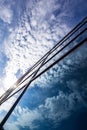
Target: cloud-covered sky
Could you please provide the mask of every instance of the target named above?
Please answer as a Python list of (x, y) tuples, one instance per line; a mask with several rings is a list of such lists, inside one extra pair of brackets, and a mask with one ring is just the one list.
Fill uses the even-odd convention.
[[(80, 21), (85, 17), (87, 12), (86, 9), (86, 0), (77, 0), (73, 2), (73, 0), (24, 0), (26, 1), (20, 0), (0, 0), (0, 96), (7, 89), (35, 63), (62, 38)], [(87, 57), (86, 55), (87, 51), (87, 45), (82, 46), (84, 47), (78, 49), (78, 50), (75, 54), (71, 55), (57, 65), (55, 66), (42, 76), (35, 81), (25, 95), (14, 111), (11, 117), (8, 121), (5, 126), (6, 130), (24, 130), (31, 129), (29, 130), (38, 129), (45, 129), (49, 127), (51, 130), (56, 129), (61, 121), (66, 119), (70, 116), (72, 111), (75, 111), (81, 107), (87, 107), (86, 98), (87, 88), (87, 83), (85, 80), (87, 79), (86, 75), (87, 71), (85, 69), (87, 66), (87, 62), (84, 62)], [(3, 116), (8, 110), (12, 104), (16, 97), (13, 97), (10, 101), (10, 106), (9, 101), (1, 106), (0, 107), (0, 120), (2, 120)], [(48, 126), (42, 127), (45, 121), (48, 121)], [(53, 126), (49, 125), (52, 120)], [(81, 78), (81, 73), (83, 75)], [(85, 79), (82, 78), (85, 76)], [(76, 71), (76, 75), (74, 74)]]

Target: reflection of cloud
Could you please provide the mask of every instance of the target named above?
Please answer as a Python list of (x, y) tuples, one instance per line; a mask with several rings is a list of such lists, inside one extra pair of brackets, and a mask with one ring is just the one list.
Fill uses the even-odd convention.
[[(46, 105), (40, 105), (39, 108), (43, 115), (46, 115), (44, 117), (52, 120), (57, 123), (66, 118), (69, 116), (70, 116), (71, 112), (69, 111), (74, 110), (75, 101), (74, 99), (76, 96), (79, 101), (79, 99), (78, 95), (74, 94), (76, 93), (72, 93), (69, 95), (62, 93), (64, 92), (59, 92), (59, 95), (49, 98), (46, 99), (45, 104)], [(44, 114), (45, 113), (47, 114)]]
[[(23, 73), (31, 66), (42, 56), (51, 48), (53, 47), (56, 42), (60, 40), (68, 31), (69, 29), (66, 24), (62, 23), (61, 20), (62, 16), (66, 16), (65, 9), (64, 11), (65, 7), (67, 13), (67, 9), (64, 3), (63, 4), (63, 5), (52, 0), (48, 1), (44, 0), (45, 1), (39, 1), (35, 3), (32, 2), (34, 1), (28, 3), (25, 11), (19, 22), (19, 26), (14, 29), (15, 30), (11, 29), (11, 33), (4, 43), (5, 47), (5, 52), (9, 60), (7, 61), (7, 65), (5, 68), (5, 78), (3, 79), (4, 85), (4, 87), (10, 84), (11, 82), (11, 84), (17, 79), (16, 75), (19, 69), (22, 70), (22, 74)], [(39, 127), (34, 124), (34, 121), (42, 119), (49, 119), (55, 122), (58, 121), (58, 122), (66, 118), (70, 115), (70, 111), (74, 109), (74, 103), (76, 103), (75, 100), (79, 101), (80, 101), (80, 97), (79, 97), (78, 93), (73, 93), (69, 95), (65, 95), (65, 94), (61, 92), (58, 96), (51, 97), (46, 99), (45, 104), (40, 105), (39, 107), (33, 110), (28, 110), (30, 109), (26, 108), (17, 107), (17, 112), (14, 113), (14, 115), (17, 119), (17, 121), (15, 121), (9, 124), (8, 122), (7, 126), (8, 130), (13, 129), (14, 126), (14, 130), (18, 130), (18, 126), (24, 127), (28, 127), (32, 129)], [(74, 60), (78, 67), (78, 58), (82, 58), (78, 56), (77, 56), (72, 59), (68, 59), (66, 65), (65, 62), (63, 62), (50, 70), (48, 73), (46, 73), (39, 79), (37, 81), (38, 86), (43, 87), (43, 88), (48, 85), (51, 86), (51, 80), (54, 80), (55, 77), (55, 81), (64, 82), (60, 79), (63, 79), (64, 73), (70, 71), (71, 68), (72, 70), (72, 66), (70, 69), (69, 65), (73, 65), (72, 64)], [(6, 8), (5, 11), (7, 10), (7, 14), (6, 15), (3, 11), (2, 14), (4, 15), (0, 15), (1, 19), (5, 22), (11, 23), (12, 17), (12, 13), (10, 9), (11, 8)], [(7, 109), (9, 105), (7, 103), (7, 108), (6, 106), (2, 106), (1, 111), (3, 110), (7, 111)], [(0, 88), (1, 91), (4, 90)], [(56, 12), (58, 11), (59, 13)], [(76, 62), (75, 60), (76, 57)]]
[(69, 97), (63, 94), (64, 93), (59, 93), (59, 95), (57, 96), (55, 96), (51, 98), (47, 98), (45, 102), (45, 105), (40, 105), (39, 108), (43, 114), (43, 116), (46, 112), (45, 118), (53, 120), (53, 121), (58, 123), (60, 121), (63, 119), (68, 117), (70, 113), (69, 112), (70, 109), (72, 109), (72, 104), (73, 106), (72, 102), (72, 100), (70, 104)]
[[(76, 90), (75, 91), (74, 86), (76, 86), (80, 87), (78, 86), (81, 84), (78, 85), (77, 82), (78, 76), (80, 80), (81, 77), (81, 81), (80, 83), (81, 83), (84, 79), (85, 78), (81, 76), (81, 74), (85, 74), (86, 72), (85, 67), (86, 69), (87, 63), (87, 54), (86, 56), (87, 50), (87, 44), (85, 44), (79, 48), (74, 52), (70, 55), (68, 56), (63, 60), (50, 69), (50, 70), (41, 76), (41, 78), (38, 78), (36, 84), (41, 87), (50, 86), (50, 87), (53, 86), (53, 83), (62, 83), (63, 81), (64, 79), (64, 81), (67, 80), (71, 79), (71, 80), (75, 80), (75, 81), (74, 83), (73, 81), (69, 83), (72, 84), (68, 87), (71, 88), (72, 85), (72, 90), (73, 88), (75, 92)], [(64, 77), (67, 75), (68, 76), (68, 74), (71, 76), (67, 79), (66, 79), (67, 77)], [(72, 78), (72, 77), (73, 74), (76, 77), (74, 78)], [(81, 73), (80, 70), (84, 70), (82, 72), (84, 73)], [(78, 69), (79, 71), (77, 71)], [(76, 81), (75, 79), (76, 78)]]
[[(12, 129), (14, 123), (14, 128), (25, 127), (28, 128), (28, 126), (31, 130), (34, 129), (35, 129), (39, 127), (39, 121), (51, 120), (53, 124), (53, 125), (57, 124), (61, 121), (65, 119), (70, 116), (72, 110), (73, 111), (77, 109), (76, 104), (78, 104), (79, 100), (79, 96), (77, 94), (73, 93), (72, 93), (69, 95), (62, 93), (64, 92), (58, 92), (60, 93), (56, 96), (50, 97), (46, 99), (44, 104), (42, 104), (36, 108), (32, 110), (31, 110), (28, 108), (22, 108), (19, 106), (18, 105), (13, 114), (13, 116), (14, 116), (16, 120), (13, 122), (12, 121), (8, 123), (6, 123), (6, 127), (8, 130)], [(35, 125), (35, 121), (38, 121), (37, 125), (36, 123)]]
[(86, 82), (85, 79), (86, 81), (87, 79), (86, 75), (84, 79), (84, 83), (83, 80), (83, 78), (81, 76), (82, 75), (78, 75), (81, 77), (79, 79), (81, 78), (81, 80), (78, 81), (74, 79), (70, 80), (67, 81), (67, 87), (74, 93), (78, 95), (79, 99), (79, 100), (82, 104), (83, 106), (87, 107), (87, 81)]
[[(60, 24), (60, 22), (57, 22), (57, 20), (53, 13), (59, 9), (61, 5), (51, 0), (50, 2), (45, 1), (37, 2), (35, 4), (33, 0), (33, 8), (29, 8), (30, 1), (26, 6), (26, 8), (23, 15), (21, 17), (18, 25), (19, 26), (14, 29), (12, 29), (10, 34), (4, 42), (5, 52), (5, 53), (8, 58), (4, 71), (3, 83), (4, 89), (3, 88), (0, 88), (1, 91), (5, 91), (6, 89), (10, 87), (10, 85), (14, 83), (17, 79), (16, 75), (19, 69), (22, 70), (22, 74), (23, 73), (39, 59), (51, 48), (53, 47), (56, 42), (68, 32), (69, 29), (68, 29), (67, 25), (61, 23), (61, 27)], [(1, 19), (5, 22), (11, 23), (12, 17), (12, 12), (10, 8), (11, 7), (5, 6), (3, 3), (0, 7), (1, 10), (0, 15)], [(20, 12), (20, 7), (19, 10)], [(3, 10), (2, 8), (3, 6)]]
[(27, 108), (22, 108), (19, 106), (18, 106), (13, 114), (14, 114), (17, 119), (18, 120), (13, 122), (15, 123), (11, 122), (11, 124), (9, 123), (7, 123), (6, 128), (9, 130), (13, 128), (14, 125), (14, 129), (12, 130), (17, 130), (15, 129), (19, 130), (19, 127), (24, 127), (22, 128), (27, 127), (31, 129), (39, 128), (38, 127), (38, 125), (36, 125), (35, 126), (34, 121), (41, 120), (42, 118), (41, 113), (39, 113), (37, 109), (35, 110), (30, 110)]

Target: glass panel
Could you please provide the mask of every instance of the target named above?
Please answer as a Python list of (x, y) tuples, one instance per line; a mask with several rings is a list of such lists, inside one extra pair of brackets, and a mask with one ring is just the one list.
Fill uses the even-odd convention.
[[(77, 123), (77, 128), (81, 127), (85, 128), (85, 124), (87, 112), (87, 62), (87, 43), (84, 44), (84, 45), (79, 48), (73, 53), (68, 56), (44, 74), (31, 84), (30, 87), (23, 97), (20, 102), (15, 109), (9, 119), (6, 123), (4, 127), (6, 129), (14, 127), (14, 129), (24, 130), (25, 129), (34, 129), (38, 130), (45, 129), (51, 130), (49, 129), (58, 129), (62, 128), (63, 129), (67, 128), (72, 129), (72, 123), (73, 125), (73, 129)], [(83, 120), (84, 122), (81, 121)]]

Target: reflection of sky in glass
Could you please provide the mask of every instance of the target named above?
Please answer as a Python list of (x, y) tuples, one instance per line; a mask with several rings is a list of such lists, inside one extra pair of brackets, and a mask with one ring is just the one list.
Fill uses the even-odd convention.
[[(64, 129), (62, 126), (63, 123), (65, 127), (71, 128), (70, 124), (71, 125), (73, 122), (73, 128), (75, 128), (76, 126), (75, 122), (77, 122), (77, 129), (78, 127), (79, 129), (78, 123), (80, 122), (80, 124), (83, 118), (84, 120), (84, 122), (82, 122), (82, 127), (84, 123), (85, 125), (86, 116), (85, 118), (86, 111), (87, 99), (87, 87), (86, 89), (87, 81), (87, 73), (86, 69), (87, 65), (87, 61), (84, 60), (87, 58), (86, 54), (87, 52), (86, 48), (86, 44), (83, 45), (83, 46), (79, 48), (79, 49), (59, 63), (58, 66), (59, 67), (60, 67), (61, 72), (63, 69), (63, 73), (62, 71), (61, 74), (57, 68), (57, 73), (55, 70), (56, 68), (54, 67), (47, 72), (48, 74), (48, 79), (51, 82), (47, 81), (47, 83), (43, 82), (38, 84), (36, 80), (35, 85), (35, 87), (34, 88), (30, 88), (26, 93), (19, 104), (16, 108), (14, 112), (15, 114), (12, 115), (8, 121), (9, 122), (13, 120), (17, 123), (16, 114), (22, 118), (21, 112), (29, 114), (29, 116), (34, 116), (31, 114), (38, 112), (39, 116), (39, 117), (35, 118), (35, 122), (32, 122), (32, 124), (36, 126), (36, 124), (39, 125), (40, 123), (39, 129), (49, 129), (49, 127), (54, 127), (56, 124), (56, 129), (59, 128), (59, 129), (63, 128)], [(41, 86), (45, 84), (47, 84), (47, 87), (43, 88)], [(60, 120), (64, 120), (60, 122), (60, 126), (58, 122)], [(46, 124), (48, 121), (48, 125), (46, 125), (42, 124), (45, 123)], [(20, 118), (18, 118), (20, 123), (24, 123), (22, 122), (20, 122)], [(19, 106), (23, 107), (25, 109), (20, 108)], [(70, 123), (69, 127), (68, 125), (67, 127), (69, 121)], [(45, 73), (42, 77), (43, 79), (44, 77)], [(29, 127), (25, 127), (26, 130)], [(51, 120), (52, 124), (50, 124), (50, 122)], [(75, 121), (78, 119), (79, 121)], [(84, 53), (83, 50), (84, 49)], [(83, 57), (84, 55), (84, 59)], [(54, 68), (54, 72), (53, 70)], [(55, 117), (56, 115), (56, 119)]]
[[(74, 2), (66, 0), (67, 1), (49, 0), (50, 1), (45, 0), (35, 1), (36, 0), (17, 1), (9, 0), (5, 1), (1, 0), (0, 3), (0, 63), (0, 96), (22, 75), (39, 59), (49, 50), (62, 38), (80, 21), (86, 16), (86, 5), (87, 5), (85, 0), (79, 0)], [(48, 71), (42, 75), (42, 76), (32, 83), (30, 87), (23, 97), (14, 111), (5, 125), (5, 130), (42, 130), (46, 129), (51, 130), (66, 130), (64, 129), (71, 130), (86, 130), (87, 114), (87, 70), (86, 72), (87, 64), (87, 47), (86, 43), (71, 54)], [(6, 103), (0, 106), (0, 121), (3, 117), (12, 105), (15, 100), (17, 95)], [(73, 43), (73, 45), (84, 38), (84, 33), (80, 38), (76, 39)], [(85, 32), (85, 38), (87, 35)], [(77, 32), (75, 35), (79, 34)], [(73, 46), (71, 45), (69, 48)]]

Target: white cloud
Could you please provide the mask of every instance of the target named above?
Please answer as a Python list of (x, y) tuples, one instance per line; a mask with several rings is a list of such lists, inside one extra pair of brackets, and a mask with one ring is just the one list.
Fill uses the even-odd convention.
[[(56, 1), (52, 1), (52, 0), (50, 2), (42, 1), (38, 2), (35, 4), (35, 8), (29, 9), (31, 8), (27, 7), (25, 12), (21, 19), (21, 20), (18, 27), (14, 30), (12, 30), (10, 36), (5, 40), (4, 44), (5, 48), (5, 52), (7, 56), (10, 59), (7, 61), (7, 65), (5, 68), (5, 73), (6, 75), (4, 79), (4, 86), (7, 86), (7, 82), (9, 86), (8, 87), (12, 84), (17, 80), (16, 75), (16, 74), (19, 69), (22, 70), (22, 74), (23, 73), (31, 66), (35, 63), (36, 63), (38, 59), (46, 53), (60, 38), (61, 37), (63, 37), (69, 29), (66, 24), (62, 24), (62, 22), (60, 26), (61, 17), (60, 16), (60, 21), (57, 22), (54, 15), (54, 10), (58, 11), (61, 7), (60, 3), (57, 3), (56, 5)], [(68, 69), (68, 67), (64, 65), (58, 65), (56, 71), (53, 71), (53, 69), (50, 70), (49, 75), (49, 77), (47, 73), (39, 80), (39, 79), (37, 80), (39, 85), (42, 87), (46, 86), (47, 82), (51, 83), (50, 82), (50, 79), (52, 79), (52, 76), (60, 80), (64, 73), (63, 69)], [(37, 24), (37, 25), (32, 26), (32, 22), (34, 19), (34, 24), (38, 23)], [(31, 13), (30, 20), (30, 22), (29, 23), (28, 18)], [(54, 16), (54, 17), (53, 19), (48, 18), (48, 14), (50, 18), (52, 16)], [(53, 22), (54, 19), (54, 24), (51, 27), (51, 22)], [(41, 83), (44, 81), (44, 84)], [(27, 4), (28, 6), (30, 5), (28, 4)], [(45, 2), (46, 4), (43, 3)], [(40, 22), (41, 19), (41, 24)], [(42, 9), (42, 13), (41, 11)]]
[(6, 122), (5, 128), (8, 130), (12, 129), (14, 124), (14, 128), (17, 128), (19, 130), (20, 127), (24, 127), (23, 128), (27, 127), (32, 130), (33, 129), (38, 129), (39, 125), (34, 123), (36, 121), (42, 121), (46, 120), (46, 119), (51, 121), (53, 124), (53, 126), (57, 125), (63, 120), (67, 118), (71, 115), (71, 111), (75, 111), (76, 110), (78, 105), (77, 104), (79, 103), (80, 99), (78, 94), (76, 93), (72, 93), (68, 95), (63, 93), (63, 92), (60, 91), (58, 95), (56, 96), (50, 97), (45, 100), (45, 103), (40, 105), (36, 108), (32, 110), (31, 110), (28, 108), (27, 107), (23, 108), (19, 106), (17, 106), (13, 114), (14, 118), (17, 120), (13, 121), (12, 120), (7, 123)]
[(13, 129), (14, 130), (19, 130), (19, 129), (16, 123), (9, 123), (6, 125), (6, 129), (9, 130)]
[[(5, 53), (9, 60), (7, 62), (6, 66), (4, 70), (3, 85), (0, 89), (2, 92), (2, 93), (12, 85), (17, 79), (16, 74), (19, 69), (22, 70), (22, 74), (23, 73), (30, 67), (39, 59), (51, 48), (53, 47), (55, 43), (53, 42), (60, 39), (59, 37), (65, 35), (65, 34), (68, 30), (67, 26), (65, 25), (56, 24), (56, 19), (52, 29), (49, 21), (53, 19), (51, 18), (48, 21), (47, 18), (49, 16), (51, 17), (51, 13), (58, 8), (59, 10), (60, 4), (56, 5), (55, 2), (50, 1), (50, 4), (48, 1), (45, 8), (43, 2), (37, 2), (35, 6), (37, 7), (30, 9), (27, 13), (28, 7), (26, 7), (26, 11), (24, 13), (22, 17), (21, 15), (21, 19), (19, 22), (19, 26), (14, 29), (14, 31), (12, 28), (10, 35), (5, 39), (4, 44)], [(4, 22), (11, 23), (12, 17), (13, 15), (10, 6), (4, 5), (3, 2), (0, 6), (0, 17)], [(2, 105), (1, 111), (3, 111), (4, 109)], [(31, 14), (31, 16), (29, 16), (29, 11)], [(28, 20), (30, 17), (30, 23)], [(62, 30), (63, 26), (64, 28), (64, 30)], [(6, 112), (9, 109), (5, 110)], [(53, 13), (52, 16), (54, 16)], [(50, 9), (47, 8), (49, 7)], [(51, 32), (53, 31), (54, 33)], [(8, 107), (8, 102), (7, 105)], [(44, 2), (46, 2), (45, 0)], [(58, 30), (59, 28), (59, 32)], [(61, 27), (62, 25), (62, 28)]]
[(15, 128), (18, 130), (19, 130), (19, 127), (24, 127), (22, 128), (27, 127), (32, 130), (39, 127), (37, 126), (39, 125), (34, 124), (34, 121), (41, 120), (42, 118), (41, 113), (39, 113), (37, 109), (33, 110), (29, 110), (28, 108), (21, 108), (19, 105), (15, 110), (13, 114), (17, 119), (16, 121), (10, 123), (6, 123), (6, 129), (9, 130), (13, 128), (14, 125), (14, 129), (12, 130), (15, 130)]
[(68, 80), (67, 82), (67, 86), (71, 91), (77, 95), (78, 95), (79, 99), (79, 103), (80, 101), (82, 105), (83, 106), (87, 107), (87, 101), (86, 103), (87, 93), (87, 89), (86, 85), (87, 87), (87, 82), (80, 83), (83, 82), (81, 80), (77, 81), (76, 79), (71, 79), (73, 80)]
[[(45, 118), (53, 120), (55, 123), (59, 123), (61, 120), (66, 119), (69, 115), (70, 117), (71, 112), (69, 111), (74, 110), (74, 105), (75, 101), (74, 100), (75, 94), (73, 93), (69, 95), (62, 93), (64, 92), (59, 92), (59, 94), (60, 95), (49, 98), (47, 98), (45, 102), (45, 105), (40, 105), (39, 108), (40, 110), (45, 116)], [(47, 113), (45, 114), (44, 114), (44, 113)]]
[(2, 21), (10, 24), (12, 20), (13, 14), (13, 13), (9, 6), (4, 5), (0, 4), (0, 19), (4, 20)]
[[(16, 79), (16, 74), (19, 69), (22, 70), (22, 74), (23, 73), (29, 68), (51, 48), (60, 40), (60, 38), (64, 36), (69, 30), (69, 29), (66, 24), (65, 24), (61, 22), (61, 16), (66, 15), (65, 12), (60, 13), (58, 17), (56, 18), (55, 14), (54, 16), (54, 11), (58, 11), (63, 6), (58, 3), (56, 5), (56, 2), (51, 0), (47, 2), (46, 0), (35, 3), (32, 3), (31, 9), (28, 2), (27, 6), (28, 5), (25, 12), (21, 18), (20, 22), (18, 27), (13, 30), (11, 30), (11, 33), (7, 39), (6, 38), (4, 44), (5, 48), (5, 52), (6, 54), (9, 59), (5, 68), (5, 78), (3, 79), (4, 85), (8, 83), (12, 83), (13, 84), (17, 78)], [(45, 105), (41, 105), (39, 108), (41, 112), (41, 106), (44, 110), (49, 111), (48, 118), (52, 119), (52, 116), (55, 121), (55, 117), (54, 115), (56, 112), (56, 116), (60, 121), (68, 116), (69, 116), (69, 112), (73, 107), (73, 100), (69, 100), (71, 99), (65, 95), (59, 94), (59, 96), (55, 97), (49, 98), (46, 100)], [(37, 84), (42, 87), (48, 86), (46, 85), (50, 83), (50, 79), (53, 79), (53, 77), (59, 80), (59, 82), (62, 76), (63, 78), (64, 72), (64, 68), (66, 71), (68, 67), (66, 65), (61, 64), (57, 66), (56, 65), (56, 70), (52, 69), (49, 71), (49, 75), (48, 73), (44, 74), (44, 76), (37, 80)], [(42, 116), (38, 114), (38, 110), (36, 110), (32, 111), (27, 109), (26, 113), (25, 114), (25, 109), (20, 108), (21, 111), (24, 114), (20, 115), (21, 112), (20, 112), (18, 112), (17, 123), (14, 124), (18, 126), (21, 122), (23, 128), (25, 125), (31, 127), (29, 128), (34, 128), (35, 126), (32, 127), (33, 121), (38, 119)], [(9, 9), (11, 8), (7, 8), (3, 7), (5, 8), (5, 13), (7, 9), (7, 13), (6, 15), (2, 9), (2, 16), (1, 13), (0, 14), (1, 19), (5, 22), (11, 23), (12, 17), (12, 11)], [(32, 117), (29, 121), (28, 123), (27, 120), (23, 120), (26, 114), (26, 119), (30, 116)], [(75, 59), (71, 61), (67, 60), (68, 64), (72, 63)], [(60, 106), (57, 114), (57, 105)], [(61, 106), (60, 102), (61, 100), (63, 104)], [(68, 110), (67, 108), (67, 103), (69, 108)], [(18, 129), (16, 126), (14, 130)], [(63, 105), (64, 105), (65, 108), (63, 108)], [(24, 121), (24, 123), (20, 121)], [(10, 128), (10, 124), (8, 124), (9, 126)], [(27, 20), (29, 19), (30, 21)]]
[[(30, 9), (27, 13), (28, 8), (29, 9), (27, 6), (26, 10), (21, 18), (21, 20), (18, 27), (14, 30), (12, 30), (10, 36), (5, 40), (4, 44), (5, 48), (5, 52), (10, 61), (7, 62), (7, 66), (5, 68), (6, 78), (3, 80), (8, 81), (10, 81), (15, 82), (16, 78), (15, 74), (17, 73), (18, 69), (22, 70), (22, 74), (23, 73), (35, 63), (37, 62), (37, 60), (41, 58), (47, 51), (53, 47), (56, 42), (53, 41), (57, 41), (66, 34), (67, 31), (68, 33), (69, 28), (65, 25), (61, 23), (61, 27), (60, 24), (55, 18), (55, 21), (52, 27), (49, 21), (51, 22), (51, 19), (48, 20), (47, 18), (50, 13), (50, 17), (54, 15), (53, 13), (54, 11), (59, 9), (60, 8), (60, 4), (52, 1), (52, 0), (49, 2), (44, 1), (38, 2), (36, 3), (35, 8)], [(34, 25), (33, 27), (32, 22), (34, 20)], [(30, 12), (31, 14), (31, 16), (29, 16), (29, 12)], [(30, 18), (30, 22), (29, 23), (28, 18)], [(45, 5), (42, 3), (46, 2), (46, 4)], [(37, 21), (37, 25), (35, 25), (36, 23)], [(40, 22), (39, 24), (40, 21), (41, 20), (41, 24)], [(9, 79), (7, 77), (8, 75)], [(42, 13), (41, 11), (42, 9)], [(43, 19), (42, 21), (41, 19)], [(48, 9), (49, 8), (51, 9)]]

